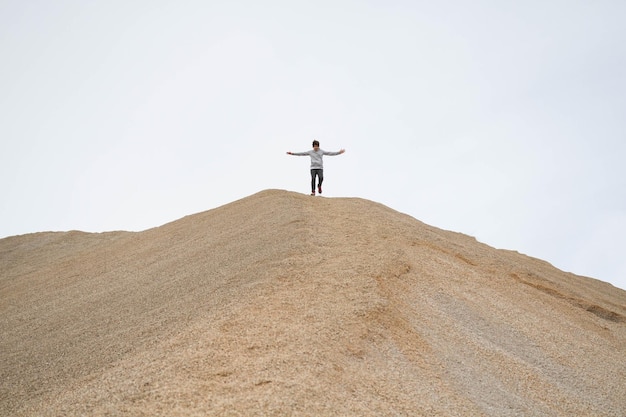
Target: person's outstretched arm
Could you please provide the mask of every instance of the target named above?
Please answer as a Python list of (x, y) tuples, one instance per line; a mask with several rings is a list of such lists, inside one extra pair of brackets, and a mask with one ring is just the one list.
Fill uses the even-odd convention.
[(288, 156), (289, 155), (298, 156), (308, 156), (309, 154), (309, 152), (295, 152), (287, 151)]
[(326, 151), (324, 151), (324, 155), (332, 156), (339, 155), (345, 153), (345, 149), (342, 149), (336, 152)]

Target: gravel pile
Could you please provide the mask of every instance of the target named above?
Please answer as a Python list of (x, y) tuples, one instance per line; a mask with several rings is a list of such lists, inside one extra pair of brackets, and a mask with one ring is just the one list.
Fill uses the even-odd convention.
[(563, 272), (542, 261), (514, 252), (494, 249), (462, 234), (441, 230), (374, 202), (353, 198), (323, 198), (270, 189), (227, 205), (139, 233), (41, 233), (0, 239), (0, 416), (206, 416), (348, 416), (626, 416), (626, 292), (600, 281)]

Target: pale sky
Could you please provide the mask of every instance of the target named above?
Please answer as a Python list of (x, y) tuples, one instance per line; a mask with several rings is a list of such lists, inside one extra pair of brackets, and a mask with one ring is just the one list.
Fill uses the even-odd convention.
[(514, 250), (547, 261), (562, 270), (599, 279), (626, 289), (626, 2), (621, 0), (555, 1), (264, 1), (72, 1), (0, 0), (0, 237), (43, 231), (141, 231), (272, 188), (309, 193), (309, 158), (288, 156), (284, 152), (308, 150), (315, 138), (326, 151), (347, 150), (343, 155), (325, 158), (325, 197), (360, 197), (379, 202), (436, 227), (467, 234), (495, 248)]

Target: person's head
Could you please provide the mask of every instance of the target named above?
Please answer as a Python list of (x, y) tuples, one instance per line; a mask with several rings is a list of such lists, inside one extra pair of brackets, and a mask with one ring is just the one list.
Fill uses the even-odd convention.
[(314, 140), (312, 143), (312, 145), (315, 150), (319, 149), (319, 147), (320, 145), (318, 140)]

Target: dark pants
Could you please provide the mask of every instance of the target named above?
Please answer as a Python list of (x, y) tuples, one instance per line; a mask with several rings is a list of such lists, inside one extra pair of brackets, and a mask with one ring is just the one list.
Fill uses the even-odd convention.
[(323, 169), (311, 169), (311, 186), (312, 192), (315, 192), (316, 176), (318, 177), (318, 186), (321, 187), (323, 180)]

